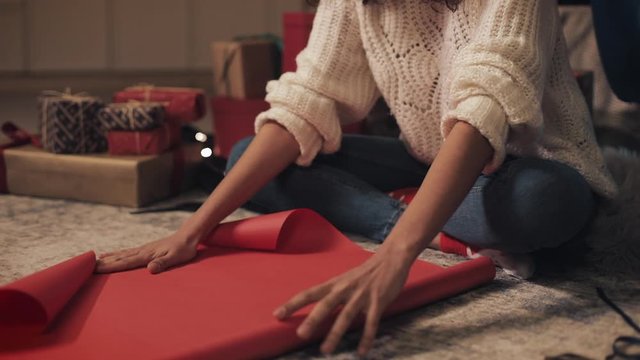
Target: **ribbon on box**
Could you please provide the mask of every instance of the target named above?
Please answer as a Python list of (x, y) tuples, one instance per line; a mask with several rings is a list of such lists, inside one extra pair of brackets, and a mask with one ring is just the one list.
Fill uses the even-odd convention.
[(40, 139), (37, 137), (18, 127), (13, 122), (5, 122), (1, 128), (1, 132), (10, 139), (10, 143), (0, 144), (0, 193), (8, 193), (7, 174), (6, 164), (4, 158), (4, 150), (10, 148), (28, 144), (32, 144), (41, 147)]
[[(214, 88), (216, 95), (239, 99), (264, 97), (264, 86), (268, 80), (274, 79), (280, 76), (281, 52), (282, 41), (277, 36), (270, 34), (259, 34), (261, 35), (237, 36), (230, 42), (217, 42), (213, 44), (214, 57)], [(261, 67), (247, 61), (256, 61), (256, 52), (250, 49), (254, 46), (274, 46), (273, 50), (261, 49), (261, 56), (269, 56), (261, 61)], [(272, 64), (272, 69), (264, 68), (263, 64)], [(244, 50), (245, 46), (249, 49)]]
[(237, 53), (239, 48), (236, 46), (231, 49), (231, 50), (227, 47), (225, 47), (223, 57), (224, 58), (222, 71), (219, 78), (217, 82), (220, 85), (222, 85), (224, 90), (223, 93), (225, 96), (229, 96), (232, 91), (232, 87), (229, 75), (229, 70), (234, 59)]
[(105, 151), (107, 147), (106, 135), (96, 117), (97, 112), (104, 106), (101, 100), (83, 93), (72, 94), (68, 88), (63, 92), (47, 90), (38, 98), (39, 104), (40, 126), (42, 137), (43, 148), (49, 152), (75, 154), (92, 153)]
[(102, 108), (98, 113), (98, 117), (102, 125), (105, 130), (115, 130), (138, 131), (149, 130), (160, 127), (164, 123), (165, 113), (163, 103), (153, 102), (142, 102), (133, 100), (125, 103), (116, 103), (110, 104)]
[(139, 84), (125, 89), (114, 94), (113, 98), (113, 102), (118, 103), (126, 102), (133, 100), (148, 102), (158, 102), (163, 104), (165, 108), (165, 117), (167, 121), (178, 122), (192, 122), (200, 119), (205, 115), (206, 109), (204, 92), (202, 89), (181, 87), (158, 87), (148, 84)]

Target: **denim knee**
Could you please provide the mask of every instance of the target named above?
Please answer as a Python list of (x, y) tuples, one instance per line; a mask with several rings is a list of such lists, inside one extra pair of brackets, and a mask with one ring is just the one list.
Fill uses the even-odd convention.
[(586, 226), (594, 210), (594, 196), (588, 184), (578, 172), (569, 166), (553, 161), (532, 158), (514, 161), (502, 178), (492, 182), (485, 189), (484, 194), (487, 219), (496, 239), (495, 248), (507, 251), (521, 253), (530, 252), (545, 248), (555, 248), (570, 240)]
[(255, 136), (250, 136), (245, 138), (244, 138), (234, 144), (230, 152), (229, 157), (227, 161), (226, 168), (227, 173), (235, 164), (243, 153), (244, 153)]

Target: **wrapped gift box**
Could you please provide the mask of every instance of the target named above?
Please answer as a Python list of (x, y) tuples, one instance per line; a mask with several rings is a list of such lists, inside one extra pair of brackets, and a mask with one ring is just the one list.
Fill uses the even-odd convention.
[(211, 102), (213, 113), (213, 123), (215, 138), (215, 155), (228, 158), (230, 152), (233, 145), (238, 141), (244, 138), (255, 134), (254, 125), (255, 119), (258, 114), (269, 109), (270, 104), (261, 99), (241, 100), (223, 97), (214, 97)]
[(313, 23), (314, 15), (313, 13), (300, 12), (290, 12), (283, 15), (283, 39), (284, 45), (282, 63), (282, 72), (292, 72), (296, 70), (296, 65), (295, 58), (306, 46), (310, 35)]
[(113, 103), (119, 103), (132, 101), (151, 102), (158, 102), (164, 104), (165, 114), (165, 120), (177, 123), (192, 122), (201, 119), (206, 113), (205, 95), (202, 89), (193, 88), (171, 87), (157, 87), (150, 85), (136, 85), (125, 89), (114, 94), (113, 99)]
[(165, 112), (162, 103), (130, 101), (125, 103), (115, 103), (109, 104), (101, 109), (98, 113), (98, 118), (103, 128), (107, 130), (117, 130), (138, 131), (149, 130), (157, 128), (164, 124)]
[(160, 127), (152, 130), (142, 131), (109, 131), (108, 136), (109, 154), (114, 156), (123, 155), (158, 155), (175, 146), (180, 142), (180, 126), (172, 123), (165, 123)]
[(130, 207), (139, 207), (170, 196), (193, 185), (197, 169), (201, 159), (199, 144), (190, 144), (170, 152), (155, 156), (129, 156), (115, 157), (104, 154), (88, 155), (62, 155), (52, 154), (30, 145), (7, 149), (3, 152), (7, 171), (6, 177), (9, 193), (20, 195), (38, 196), (52, 198), (77, 200)]
[(4, 122), (0, 129), (0, 193), (8, 193), (6, 171), (7, 173), (6, 164), (4, 157), (4, 151), (11, 148), (32, 143), (41, 146), (39, 138), (30, 134), (22, 129), (19, 128), (14, 124), (10, 122)]
[(97, 113), (104, 105), (100, 99), (90, 96), (48, 91), (43, 93), (38, 99), (40, 127), (43, 148), (47, 151), (60, 154), (79, 154), (103, 152), (107, 149), (106, 133), (97, 118)]
[(9, 148), (14, 146), (13, 141), (9, 138), (0, 133), (0, 193), (7, 193), (6, 174), (6, 165), (4, 159), (4, 151)]
[(214, 92), (216, 96), (230, 97), (236, 99), (249, 99), (264, 98), (265, 94), (266, 83), (276, 77), (279, 55), (279, 51), (275, 42), (264, 40), (244, 40), (240, 41), (231, 41), (213, 42), (211, 46), (214, 78)]

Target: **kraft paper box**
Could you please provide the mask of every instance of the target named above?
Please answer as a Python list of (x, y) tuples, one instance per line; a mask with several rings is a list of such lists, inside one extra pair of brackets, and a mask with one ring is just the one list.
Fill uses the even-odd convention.
[(278, 70), (278, 48), (274, 42), (262, 40), (245, 40), (241, 41), (212, 42), (211, 46), (213, 63), (214, 83), (214, 92), (216, 96), (224, 96), (236, 99), (263, 99), (266, 94), (266, 83), (270, 80), (274, 79)]
[(168, 197), (193, 185), (198, 165), (201, 159), (199, 144), (190, 144), (177, 150), (159, 155), (135, 156), (110, 156), (106, 154), (86, 155), (68, 155), (52, 154), (30, 145), (4, 150), (4, 158), (6, 162), (8, 191), (12, 194), (75, 200), (132, 207), (140, 207)]

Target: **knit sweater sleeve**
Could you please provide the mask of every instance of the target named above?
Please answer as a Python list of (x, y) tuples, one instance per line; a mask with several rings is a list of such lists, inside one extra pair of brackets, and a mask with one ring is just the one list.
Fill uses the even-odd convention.
[(504, 160), (508, 135), (533, 140), (541, 135), (543, 128), (542, 101), (543, 87), (552, 56), (555, 36), (558, 27), (555, 0), (492, 0), (486, 2), (486, 7), (482, 13), (478, 32), (453, 61), (447, 102), (449, 111), (445, 112), (441, 124), (442, 135), (445, 139), (457, 120), (465, 121), (475, 127), (489, 142), (494, 150), (494, 155), (483, 171), (486, 175), (496, 170)]
[(332, 153), (339, 149), (341, 141), (341, 124), (347, 123), (363, 119), (371, 108), (379, 95), (377, 88), (371, 74), (361, 41), (358, 21), (355, 11), (353, 1), (335, 0), (322, 0), (317, 10), (307, 47), (296, 58), (297, 68), (295, 72), (285, 73), (277, 80), (268, 82), (266, 99), (271, 105), (270, 109), (258, 115), (255, 124), (256, 133), (264, 123), (271, 120), (281, 124), (294, 136), (300, 147), (300, 156), (295, 162), (299, 165), (309, 165), (318, 153)]

